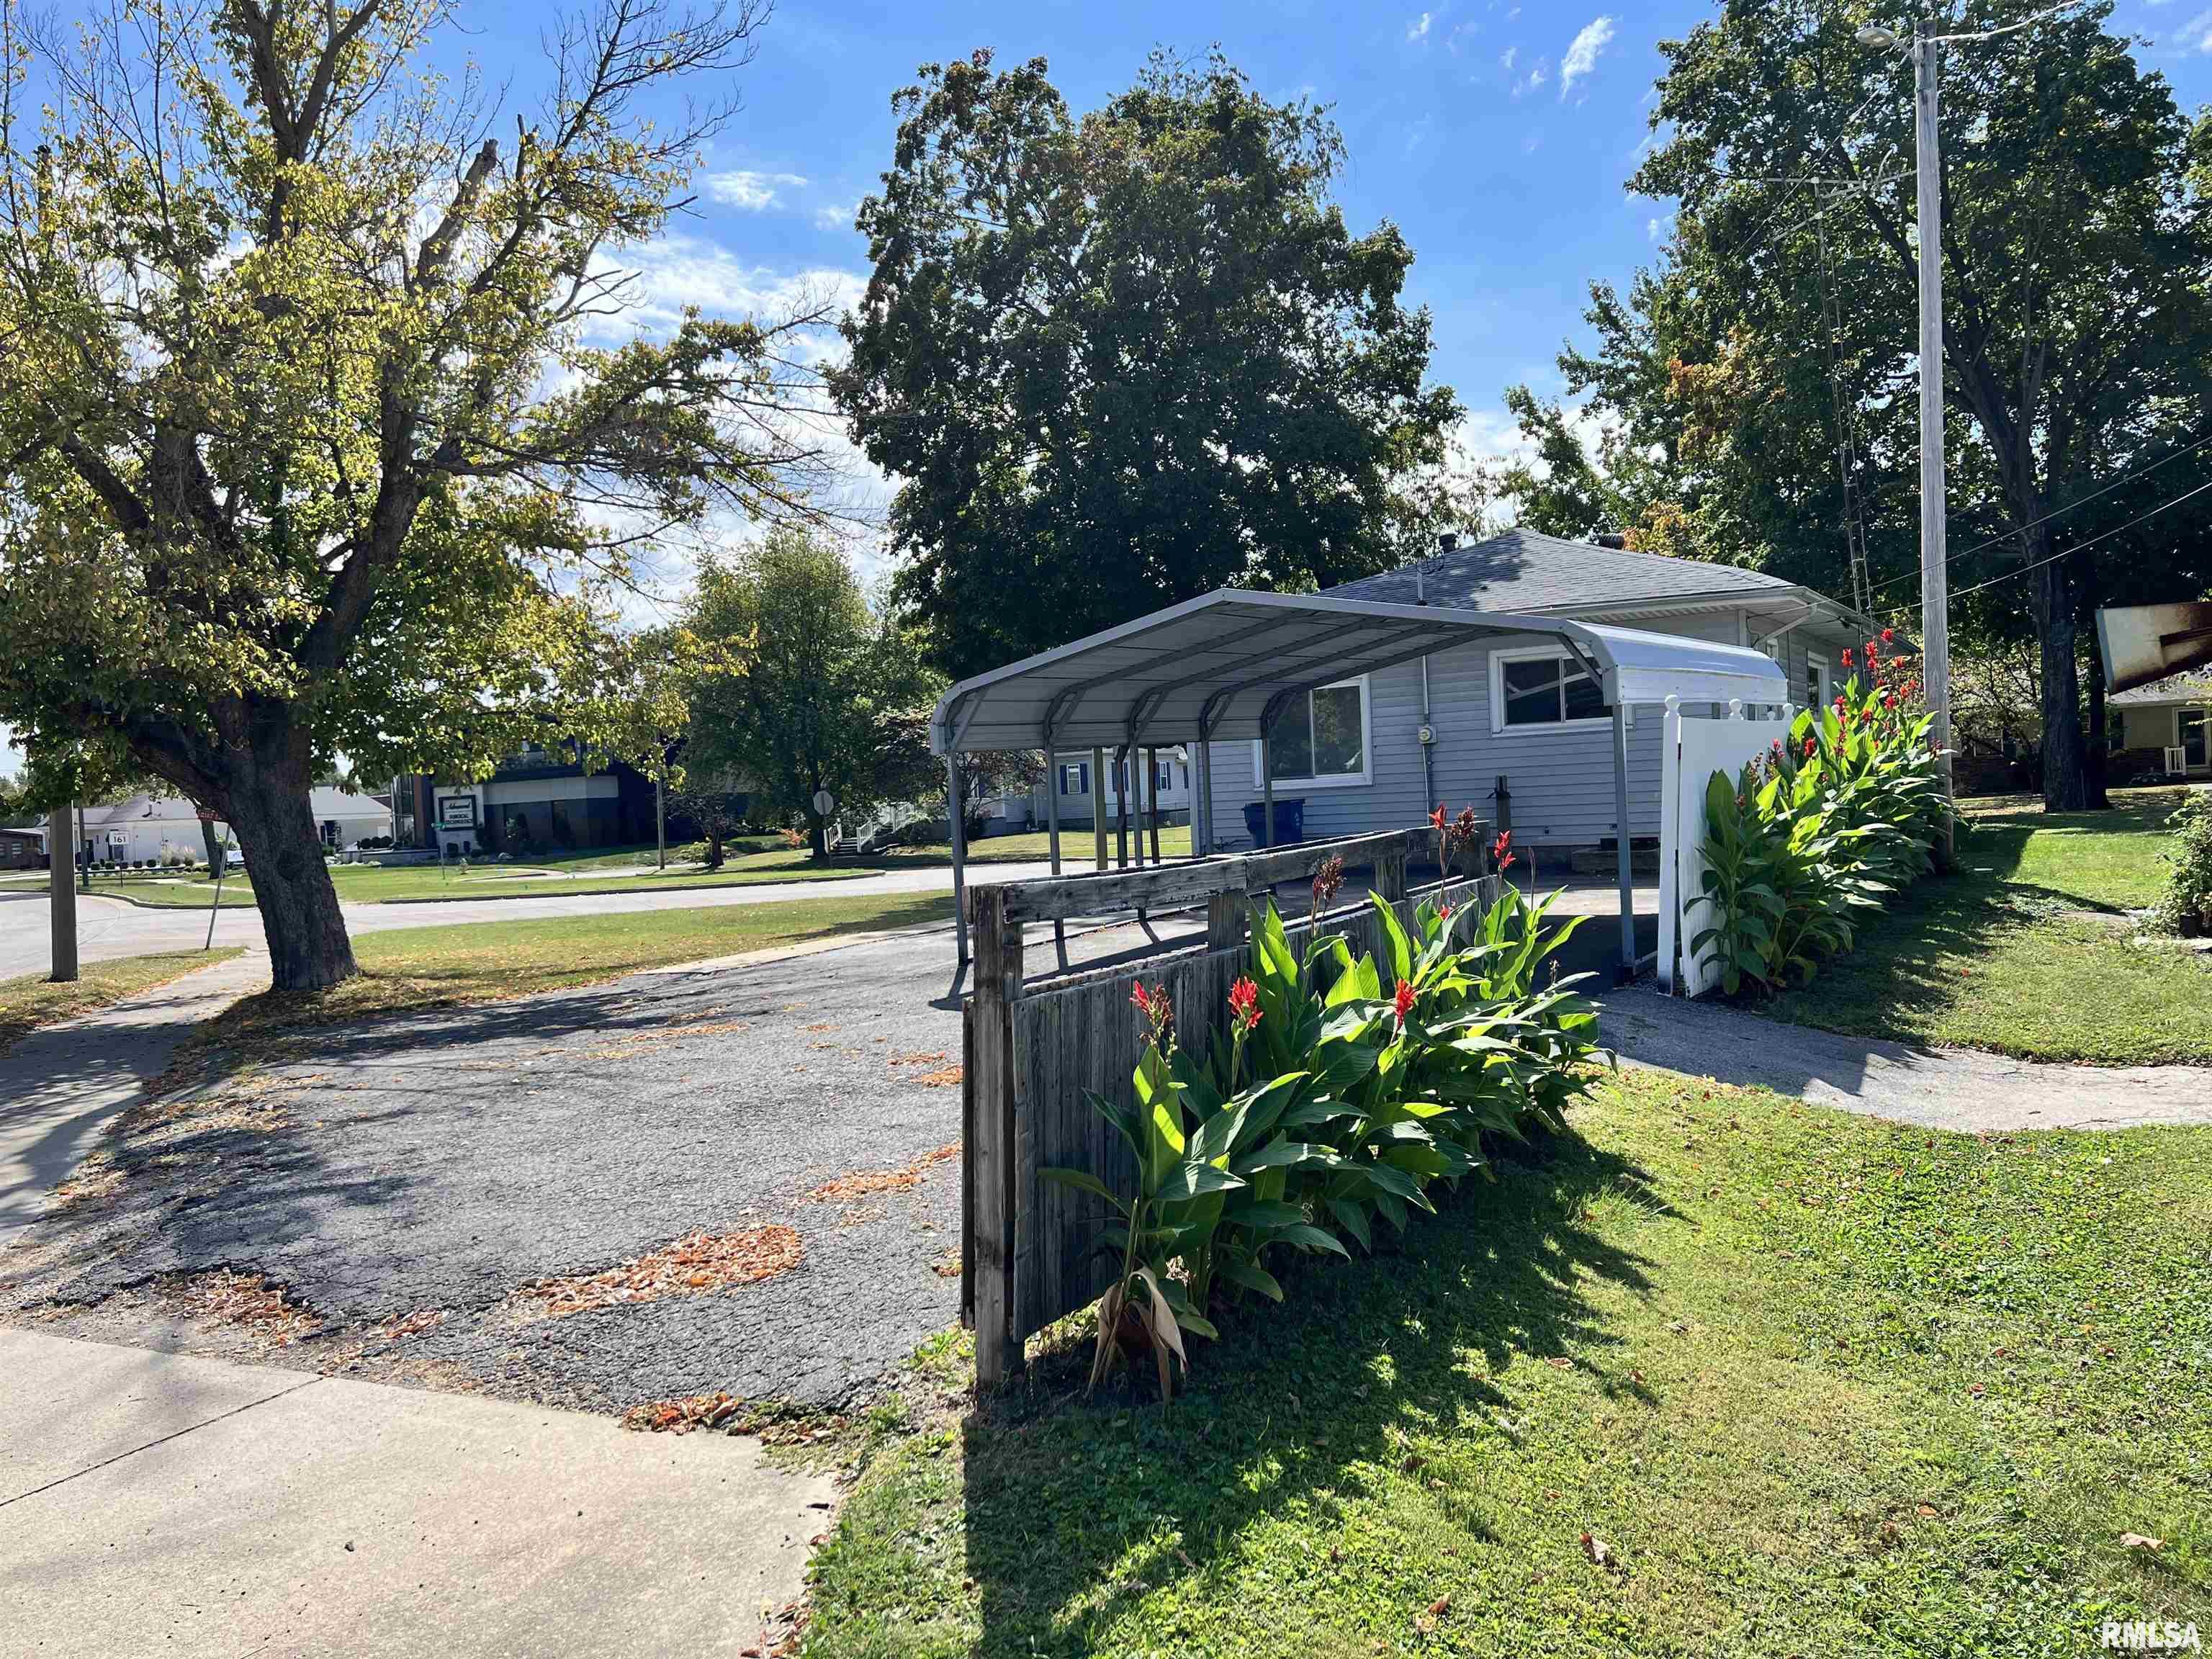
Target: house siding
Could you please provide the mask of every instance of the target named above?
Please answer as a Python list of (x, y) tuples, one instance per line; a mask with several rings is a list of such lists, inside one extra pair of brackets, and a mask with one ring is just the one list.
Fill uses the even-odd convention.
[[(1420, 665), (1407, 665), (1370, 677), (1370, 783), (1308, 789), (1279, 783), (1278, 799), (1304, 798), (1306, 839), (1316, 840), (1416, 823), (1439, 801), (1455, 810), (1469, 804), (1486, 819), (1498, 816), (1494, 791), (1502, 775), (1510, 793), (1510, 817), (1516, 839), (1524, 846), (1588, 846), (1614, 836), (1616, 825), (1611, 724), (1502, 734), (1491, 729), (1491, 661), (1492, 652), (1553, 644), (1544, 636), (1515, 635), (1438, 653), (1429, 659), (1435, 799), (1427, 799), (1418, 732), (1421, 720)], [(1633, 707), (1629, 739), (1630, 836), (1655, 838), (1659, 833), (1664, 706)], [(1225, 847), (1248, 846), (1243, 808), (1261, 799), (1253, 744), (1239, 742), (1211, 745), (1215, 842)], [(1620, 619), (1624, 626), (1730, 644), (1747, 641), (1746, 613), (1734, 607), (1681, 616)], [(1808, 651), (1820, 650), (1837, 673), (1844, 642), (1800, 628), (1780, 642), (1794, 695), (1802, 689)], [(1692, 714), (1725, 712), (1695, 705)]]

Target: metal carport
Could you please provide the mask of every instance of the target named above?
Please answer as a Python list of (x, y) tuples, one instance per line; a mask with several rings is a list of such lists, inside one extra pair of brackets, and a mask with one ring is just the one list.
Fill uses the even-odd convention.
[[(1478, 639), (1507, 635), (1557, 637), (1601, 684), (1612, 715), (1625, 967), (1635, 964), (1628, 809), (1628, 706), (1666, 700), (1781, 706), (1788, 697), (1787, 678), (1780, 665), (1749, 648), (1546, 616), (1222, 589), (957, 684), (943, 696), (931, 720), (932, 750), (946, 757), (960, 962), (968, 961), (964, 842), (957, 760), (961, 754), (1112, 747), (1119, 750), (1186, 743), (1192, 744), (1193, 856), (1202, 857), (1212, 842), (1212, 783), (1206, 744), (1224, 740), (1271, 741), (1273, 728), (1291, 700), (1320, 686), (1411, 661)], [(1060, 870), (1058, 787), (1048, 788), (1053, 869)], [(1272, 774), (1262, 760), (1269, 805), (1261, 818), (1272, 826)]]

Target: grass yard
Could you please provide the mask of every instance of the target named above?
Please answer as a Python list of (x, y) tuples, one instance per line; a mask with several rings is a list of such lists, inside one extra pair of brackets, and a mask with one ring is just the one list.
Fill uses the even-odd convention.
[[(611, 872), (641, 868), (635, 852), (570, 860), (540, 860), (504, 865), (478, 860), (468, 866), (340, 865), (331, 867), (332, 882), (342, 902), (402, 902), (478, 898), (637, 892), (796, 881), (836, 881), (868, 873), (877, 866), (848, 861), (826, 865), (812, 863), (805, 850), (790, 850), (779, 844), (731, 856), (719, 872), (691, 866), (620, 876)], [(94, 894), (127, 897), (142, 903), (206, 908), (214, 896), (216, 883), (205, 874), (167, 878), (150, 875), (94, 878)], [(233, 871), (223, 878), (222, 908), (253, 904), (250, 876)]]
[(734, 906), (396, 929), (362, 933), (353, 942), (361, 976), (323, 994), (290, 1000), (264, 994), (239, 1002), (207, 1028), (215, 1041), (280, 1028), (330, 1024), (381, 1012), (499, 1000), (614, 979), (641, 969), (802, 943), (839, 934), (915, 927), (951, 920), (950, 895), (892, 894)]
[(1401, 1253), (1302, 1271), (1285, 1305), (1243, 1316), (1200, 1355), (1191, 1392), (1168, 1409), (1123, 1383), (1085, 1404), (1088, 1338), (1074, 1338), (985, 1412), (969, 1409), (964, 1338), (926, 1351), (915, 1386), (867, 1421), (857, 1486), (816, 1561), (808, 1656), (1235, 1655), (1936, 1656), (2001, 1659), (2096, 1652), (2104, 1620), (2212, 1617), (2212, 1128), (1975, 1138), (1928, 1133), (1652, 1072), (1613, 1079), (1576, 1116), (1579, 1135), (1509, 1164), (1415, 1223)]
[[(979, 839), (967, 849), (971, 864), (1048, 861), (1050, 854), (1048, 830)], [(1094, 868), (1095, 840), (1090, 829), (1062, 828), (1060, 841), (1064, 871), (1085, 872)], [(883, 854), (883, 862), (896, 866), (917, 863), (951, 863), (950, 844), (937, 842), (897, 847)], [(1190, 830), (1185, 825), (1163, 825), (1158, 834), (1162, 855), (1170, 860), (1190, 857)], [(1109, 824), (1108, 841), (1109, 863), (1120, 843)], [(1145, 853), (1149, 860), (1152, 842), (1148, 832), (1145, 839)], [(1132, 858), (1135, 851), (1136, 832), (1131, 831)]]
[(1863, 928), (1856, 951), (1824, 963), (1814, 982), (1759, 1005), (1759, 1012), (1792, 1022), (1853, 1034), (1977, 1048), (2034, 1059), (2112, 1064), (2212, 1063), (2212, 960), (2174, 949), (2137, 947), (2124, 911), (2152, 904), (2164, 886), (2162, 823), (2183, 795), (2179, 789), (2115, 791), (2112, 812), (2045, 815), (2038, 801), (2014, 799), (1965, 803), (1957, 847), (1960, 872), (1951, 879), (1922, 881)]
[(82, 964), (80, 979), (71, 983), (54, 983), (38, 975), (0, 981), (0, 1052), (29, 1031), (84, 1014), (241, 953), (236, 947), (210, 951), (161, 953)]

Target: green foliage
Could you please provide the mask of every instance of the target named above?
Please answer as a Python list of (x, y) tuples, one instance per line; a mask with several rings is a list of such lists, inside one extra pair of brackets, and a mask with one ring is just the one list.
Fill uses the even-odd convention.
[[(1676, 210), (1662, 258), (1624, 290), (1594, 283), (1588, 317), (1598, 344), (1560, 359), (1568, 392), (1618, 433), (1614, 451), (1630, 465), (1580, 492), (1626, 497), (1638, 544), (1762, 567), (1839, 596), (1848, 595), (1837, 390), (1881, 613), (1911, 603), (1917, 546), (1917, 301), (1912, 71), (1904, 52), (1868, 50), (1854, 36), (1869, 18), (1909, 32), (1905, 9), (1771, 0), (1720, 8), (1660, 49), (1668, 61), (1650, 118), (1655, 141), (1630, 187)], [(2195, 182), (2212, 128), (2191, 123), (2100, 0), (1990, 41), (1955, 43), (1940, 52), (1954, 587), (2040, 563), (2033, 574), (1958, 600), (1957, 628), (1969, 641), (2038, 641), (2048, 804), (2087, 803), (2075, 641), (2095, 606), (2198, 592), (2212, 576), (2203, 496), (2133, 530), (2130, 520), (2212, 477), (2212, 457), (2176, 453), (2195, 436), (2212, 358), (2212, 220)], [(1936, 33), (1998, 27), (2047, 9), (2041, 0), (1942, 0), (1924, 9)], [(2155, 487), (2100, 494), (2110, 480), (2155, 461)], [(2075, 559), (2051, 557), (2107, 531), (2118, 532)]]
[(1908, 666), (1868, 643), (1869, 682), (1853, 678), (1831, 706), (1800, 714), (1788, 738), (1747, 764), (1735, 780), (1716, 771), (1707, 784), (1705, 868), (1692, 908), (1704, 907), (1711, 919), (1688, 941), (1692, 952), (1716, 951), (1724, 992), (1736, 995), (1748, 981), (1769, 990), (1811, 982), (1821, 958), (1851, 950), (1855, 941), (1855, 911), (1880, 910), (1886, 894), (1925, 874), (1945, 807), (1929, 716), (1913, 702), (1917, 684)]
[(1340, 134), (1310, 103), (1269, 103), (1218, 55), (1200, 68), (1155, 54), (1133, 87), (1077, 120), (1037, 60), (1000, 72), (988, 53), (923, 70), (893, 100), (901, 122), (883, 190), (859, 209), (874, 269), (865, 299), (847, 325), (851, 359), (831, 384), (872, 461), (903, 480), (894, 510), (898, 598), (936, 630), (940, 666), (957, 678), (1228, 584), (1310, 589), (1385, 568), (1468, 505), (1434, 489), (1459, 406), (1449, 389), (1426, 386), (1431, 320), (1400, 302), (1412, 254), (1395, 226), (1352, 237), (1328, 190), (1344, 158)]
[(1352, 953), (1343, 934), (1316, 933), (1300, 957), (1271, 902), (1253, 916), (1248, 976), (1232, 993), (1228, 1021), (1203, 1044), (1177, 1042), (1163, 993), (1138, 987), (1135, 1001), (1153, 1028), (1128, 1100), (1090, 1097), (1136, 1158), (1135, 1193), (1124, 1199), (1091, 1171), (1051, 1169), (1046, 1177), (1109, 1200), (1121, 1218), (1105, 1240), (1122, 1251), (1121, 1273), (1101, 1303), (1094, 1387), (1120, 1349), (1152, 1354), (1166, 1395), (1172, 1391), (1169, 1353), (1187, 1360), (1181, 1334), (1215, 1335), (1208, 1314), (1249, 1292), (1283, 1300), (1271, 1263), (1280, 1252), (1350, 1254), (1347, 1241), (1370, 1250), (1379, 1221), (1402, 1233), (1415, 1211), (1433, 1211), (1432, 1189), (1486, 1167), (1486, 1137), (1523, 1138), (1536, 1125), (1563, 1132), (1565, 1108), (1590, 1086), (1586, 1062), (1595, 1054), (1595, 1014), (1570, 981), (1538, 987), (1537, 973), (1582, 920), (1546, 929), (1550, 899), (1532, 906), (1510, 884), (1480, 917), (1430, 901), (1417, 908), (1410, 933), (1389, 902), (1373, 899), (1386, 960)]
[(2171, 872), (2156, 913), (2160, 925), (2170, 931), (2179, 931), (2192, 919), (2207, 932), (2212, 932), (2212, 796), (2192, 793), (2167, 820), (2172, 843), (2160, 855)]
[(742, 321), (688, 314), (663, 338), (601, 346), (631, 299), (607, 252), (651, 240), (729, 106), (709, 102), (666, 121), (671, 87), (741, 67), (763, 12), (753, 0), (679, 11), (667, 0), (592, 8), (548, 36), (554, 86), (541, 107), (486, 125), (474, 74), (447, 82), (424, 59), (456, 24), (447, 0), (301, 9), (239, 0), (216, 8), (118, 8), (81, 30), (0, 9), (0, 719), (22, 732), (35, 770), (65, 755), (154, 774), (234, 823), (253, 862), (279, 988), (319, 988), (353, 970), (306, 805), (307, 785), (342, 752), (373, 777), (415, 769), (480, 776), (525, 738), (575, 737), (592, 754), (631, 754), (639, 667), (617, 636), (614, 600), (637, 552), (726, 507), (759, 514), (800, 507), (821, 457), (781, 418), (794, 401), (793, 330), (822, 323), (823, 311)]
[(939, 684), (922, 665), (917, 639), (893, 618), (874, 612), (840, 549), (799, 529), (783, 526), (732, 556), (703, 562), (686, 623), (707, 647), (721, 653), (692, 685), (689, 764), (701, 777), (751, 790), (756, 817), (822, 825), (811, 797), (827, 787), (848, 812), (926, 791), (937, 774), (929, 756), (882, 740), (886, 726), (930, 703)]

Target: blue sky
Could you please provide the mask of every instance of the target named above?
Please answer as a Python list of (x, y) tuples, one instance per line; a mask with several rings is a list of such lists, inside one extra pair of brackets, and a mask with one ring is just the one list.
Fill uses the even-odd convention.
[[(1270, 97), (1307, 96), (1331, 106), (1350, 153), (1337, 192), (1355, 232), (1392, 219), (1416, 252), (1411, 296), (1435, 313), (1435, 377), (1455, 386), (1470, 414), (1463, 440), (1475, 454), (1497, 453), (1511, 441), (1500, 393), (1516, 380), (1557, 392), (1554, 358), (1563, 340), (1577, 335), (1589, 280), (1624, 281), (1654, 256), (1667, 208), (1624, 191), (1644, 143), (1660, 40), (1681, 34), (1714, 9), (1702, 0), (1441, 0), (1428, 5), (1098, 3), (1097, 0), (969, 0), (931, 4), (781, 0), (738, 85), (745, 106), (717, 140), (696, 184), (698, 204), (659, 246), (633, 252), (651, 312), (690, 300), (729, 315), (806, 285), (854, 291), (865, 278), (865, 244), (851, 228), (852, 209), (888, 162), (895, 124), (889, 100), (920, 65), (989, 46), (1002, 64), (1042, 56), (1073, 108), (1089, 109), (1128, 84), (1152, 46), (1198, 54), (1216, 43)], [(2212, 99), (2212, 10), (2204, 0), (2122, 0), (2116, 22), (2146, 40), (2144, 59), (2169, 76), (2185, 108)], [(447, 38), (445, 55), (467, 50), (520, 99), (538, 83), (540, 8), (462, 5), (472, 39)], [(0, 771), (18, 763), (0, 732)]]

